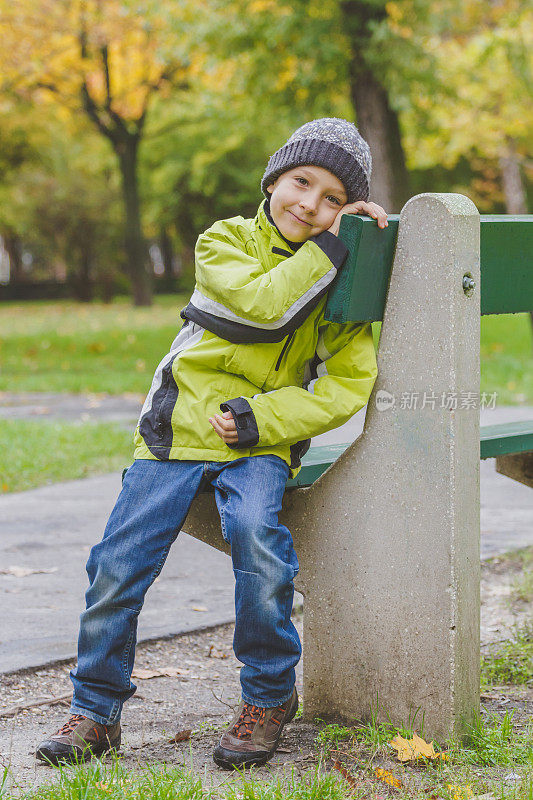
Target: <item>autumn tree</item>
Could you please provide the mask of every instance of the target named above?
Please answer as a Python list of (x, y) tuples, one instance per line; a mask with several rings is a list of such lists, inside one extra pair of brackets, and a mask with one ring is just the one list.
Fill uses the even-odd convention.
[[(201, 56), (193, 23), (196, 16), (203, 13), (200, 3), (159, 4), (159, 11), (152, 4), (125, 0), (42, 0), (37, 4), (30, 0), (20, 0), (16, 4), (0, 0), (0, 29), (2, 36), (3, 91), (30, 97), (36, 102), (55, 102), (75, 113), (85, 113), (114, 150), (120, 168), (125, 221), (125, 245), (135, 305), (149, 304), (151, 300), (151, 281), (147, 266), (147, 255), (141, 222), (138, 175), (138, 153), (151, 103), (156, 94), (186, 91), (201, 72)], [(170, 31), (165, 14), (170, 9), (181, 34), (178, 38)]]
[(6, 187), (10, 187), (11, 182), (17, 179), (19, 172), (27, 165), (35, 165), (37, 158), (37, 149), (27, 125), (21, 120), (20, 116), (14, 116), (10, 113), (12, 109), (8, 107), (0, 109), (0, 233), (3, 239), (4, 246), (9, 256), (11, 282), (18, 283), (23, 281), (25, 276), (22, 261), (22, 242), (19, 229), (13, 215), (11, 202), (1, 202), (6, 199)]
[[(331, 109), (344, 104), (347, 116), (355, 119), (373, 154), (372, 198), (392, 212), (398, 212), (411, 194), (399, 118), (402, 111), (410, 104), (410, 94), (422, 83), (436, 91), (438, 86), (433, 74), (435, 57), (424, 50), (423, 36), (430, 26), (430, 3), (426, 0), (332, 0), (266, 0), (235, 0), (228, 8), (228, 14), (234, 11), (225, 37), (221, 34), (211, 43), (215, 49), (222, 41), (235, 57), (240, 56), (243, 75), (250, 93), (259, 98), (270, 96), (273, 105), (298, 109), (301, 123), (321, 108), (325, 116), (332, 116)], [(408, 18), (399, 26), (397, 6), (406, 7)]]
[(412, 151), (416, 146), (418, 166), (428, 169), (439, 163), (451, 170), (461, 158), (468, 157), (477, 175), (469, 185), (457, 185), (454, 190), (468, 193), (482, 212), (487, 213), (499, 207), (511, 214), (527, 214), (527, 186), (533, 179), (533, 157), (531, 139), (533, 124), (533, 15), (530, 4), (520, 0), (504, 0), (498, 3), (480, 3), (475, 0), (467, 0), (446, 16), (441, 8), (435, 32), (426, 38), (426, 48), (436, 59), (439, 81), (453, 90), (436, 104), (433, 95), (420, 87), (405, 114), (406, 146)]
[[(90, 301), (95, 283), (108, 297), (124, 268), (122, 233), (120, 178), (113, 153), (84, 116), (75, 117), (50, 104), (43, 107), (32, 104), (10, 102), (0, 111), (0, 138), (3, 156), (0, 160), (0, 232), (10, 256), (10, 282), (53, 278), (67, 281), (77, 299)], [(21, 263), (23, 252), (32, 259), (24, 270)]]

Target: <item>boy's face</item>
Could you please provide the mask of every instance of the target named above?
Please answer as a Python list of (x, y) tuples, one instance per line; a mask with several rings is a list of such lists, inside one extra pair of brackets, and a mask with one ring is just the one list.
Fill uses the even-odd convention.
[(292, 169), (284, 173), (266, 188), (271, 193), (270, 208), (272, 217), (276, 225), (285, 238), (294, 242), (304, 242), (311, 237), (329, 229), (339, 212), (347, 201), (347, 194), (341, 181), (327, 169), (312, 164)]

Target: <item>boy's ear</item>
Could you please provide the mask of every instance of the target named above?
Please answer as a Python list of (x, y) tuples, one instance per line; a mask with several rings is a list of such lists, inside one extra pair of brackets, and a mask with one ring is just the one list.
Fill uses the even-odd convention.
[(276, 181), (275, 181), (268, 186), (266, 187), (268, 192), (271, 194), (277, 182), (277, 178)]

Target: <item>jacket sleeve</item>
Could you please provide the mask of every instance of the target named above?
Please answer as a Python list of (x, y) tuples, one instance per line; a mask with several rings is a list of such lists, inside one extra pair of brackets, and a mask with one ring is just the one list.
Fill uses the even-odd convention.
[(315, 357), (308, 365), (303, 387), (289, 386), (249, 398), (236, 398), (221, 404), (221, 411), (230, 410), (236, 422), (239, 442), (232, 448), (275, 445), (281, 443), (292, 444), (326, 432), (345, 423), (367, 403), (377, 376), (377, 364), (370, 323), (328, 323), (320, 328)]
[(338, 270), (344, 262), (348, 251), (344, 243), (330, 232), (326, 231), (306, 241), (295, 253), (268, 270), (246, 245), (247, 230), (238, 224), (239, 218), (217, 222), (198, 238), (195, 251), (196, 273), (196, 287), (190, 302), (194, 308), (205, 314), (225, 319), (232, 323), (240, 323), (253, 329), (280, 330), (279, 341), (285, 335), (291, 319), (301, 319), (301, 313), (317, 302), (328, 289)]

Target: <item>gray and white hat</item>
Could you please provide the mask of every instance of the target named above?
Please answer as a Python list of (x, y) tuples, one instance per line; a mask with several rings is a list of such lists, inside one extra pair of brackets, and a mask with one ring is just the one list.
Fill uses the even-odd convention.
[(372, 162), (370, 148), (353, 123), (339, 118), (321, 118), (306, 123), (296, 130), (284, 145), (271, 156), (261, 182), (261, 188), (266, 197), (271, 197), (266, 188), (285, 172), (295, 167), (310, 164), (326, 168), (338, 177), (345, 187), (349, 203), (358, 200), (368, 200)]

